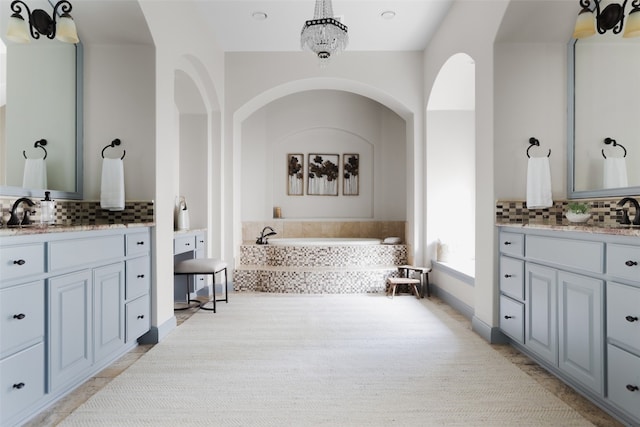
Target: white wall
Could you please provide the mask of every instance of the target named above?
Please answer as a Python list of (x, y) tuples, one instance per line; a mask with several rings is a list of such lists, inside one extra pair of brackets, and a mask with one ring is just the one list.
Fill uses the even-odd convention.
[[(406, 188), (405, 163), (406, 141), (405, 122), (399, 116), (377, 102), (352, 93), (328, 90), (301, 92), (281, 98), (258, 110), (243, 123), (241, 191), (243, 221), (264, 221), (272, 217), (272, 206), (281, 207), (284, 218), (304, 219), (349, 218), (385, 220), (404, 220), (406, 216), (406, 192), (397, 190)], [(343, 196), (340, 178), (338, 196), (306, 196), (306, 176), (305, 181), (305, 196), (287, 196), (287, 154), (303, 153), (306, 172), (309, 164), (308, 154), (340, 154), (340, 166), (344, 161), (344, 154), (355, 153), (360, 155), (360, 191), (358, 196)]]
[(443, 64), (453, 55), (461, 52), (466, 53), (475, 60), (476, 80), (476, 158), (475, 162), (476, 168), (475, 179), (476, 185), (475, 214), (476, 244), (476, 279), (474, 291), (474, 328), (486, 329), (497, 324), (498, 313), (496, 279), (497, 264), (496, 255), (496, 232), (494, 224), (495, 199), (494, 160), (494, 60), (493, 47), (496, 34), (508, 3), (480, 0), (456, 2), (425, 51), (424, 57), (425, 67), (424, 78), (426, 91), (424, 99), (429, 100), (428, 92), (432, 86)]
[(533, 157), (545, 156), (551, 148), (550, 160), (553, 199), (561, 199), (566, 197), (566, 127), (567, 120), (566, 61), (566, 44), (562, 42), (556, 43), (497, 43), (495, 47), (495, 89), (496, 93), (495, 112), (496, 116), (495, 129), (495, 195), (497, 199), (509, 199), (526, 200), (526, 182), (527, 160), (526, 151), (529, 146), (529, 137), (536, 137), (540, 142), (540, 147), (532, 147), (529, 154)]
[(155, 200), (155, 164), (154, 160), (156, 151), (155, 140), (155, 60), (154, 47), (150, 45), (85, 45), (84, 72), (84, 200), (100, 200), (101, 150), (114, 139), (119, 138), (122, 142), (119, 147), (109, 148), (105, 151), (105, 156), (114, 157), (121, 155), (123, 149), (127, 152), (124, 160), (125, 194), (127, 200)]

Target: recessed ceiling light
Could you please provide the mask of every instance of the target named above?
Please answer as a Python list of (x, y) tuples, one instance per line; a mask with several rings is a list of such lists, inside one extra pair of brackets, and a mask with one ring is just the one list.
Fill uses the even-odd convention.
[(380, 16), (384, 19), (386, 20), (390, 20), (394, 18), (396, 14), (394, 11), (383, 11)]
[(266, 20), (268, 16), (267, 13), (259, 11), (255, 11), (257, 12), (253, 12), (251, 16), (256, 20), (261, 21)]

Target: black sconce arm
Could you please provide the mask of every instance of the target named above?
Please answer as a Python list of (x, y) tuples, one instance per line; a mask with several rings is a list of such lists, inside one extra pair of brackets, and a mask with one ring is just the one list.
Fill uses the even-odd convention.
[(14, 12), (11, 17), (16, 17), (23, 19), (21, 15), (22, 9), (24, 7), (28, 16), (29, 28), (31, 36), (35, 39), (39, 39), (41, 35), (45, 35), (48, 39), (52, 39), (56, 36), (57, 16), (68, 17), (72, 7), (71, 3), (66, 0), (59, 1), (54, 7), (51, 18), (48, 13), (41, 9), (35, 9), (31, 11), (25, 2), (21, 0), (14, 0), (11, 4), (11, 10)]

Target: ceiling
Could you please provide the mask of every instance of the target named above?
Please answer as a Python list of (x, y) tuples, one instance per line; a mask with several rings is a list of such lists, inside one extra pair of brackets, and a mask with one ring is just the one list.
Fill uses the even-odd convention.
[[(140, 0), (140, 3), (160, 1), (159, 5), (166, 4), (168, 10), (175, 11), (175, 6), (186, 7), (190, 3), (201, 22), (194, 22), (189, 25), (202, 25), (212, 32), (220, 47), (227, 52), (276, 51), (300, 51), (300, 33), (305, 20), (313, 19), (315, 0), (286, 0), (282, 1), (262, 0)], [(408, 51), (423, 50), (455, 0), (333, 0), (333, 12), (349, 29), (348, 51)], [(138, 1), (72, 0), (73, 14), (81, 39), (86, 43), (151, 43), (149, 32), (138, 31), (147, 26)], [(252, 17), (253, 12), (264, 12), (268, 17), (264, 20), (257, 20)], [(381, 18), (381, 12), (394, 11), (395, 17), (389, 20)], [(113, 22), (120, 22), (116, 29)]]

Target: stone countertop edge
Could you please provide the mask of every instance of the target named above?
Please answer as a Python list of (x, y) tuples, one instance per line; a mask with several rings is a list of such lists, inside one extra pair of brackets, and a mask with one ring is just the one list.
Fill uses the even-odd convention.
[(599, 225), (585, 224), (555, 224), (540, 222), (519, 223), (503, 221), (496, 221), (495, 225), (501, 227), (540, 229), (563, 231), (583, 232), (597, 234), (618, 235), (625, 236), (640, 237), (640, 227), (622, 226), (615, 227)]
[(178, 229), (174, 230), (174, 234), (176, 235), (185, 234), (191, 234), (196, 233), (205, 232), (208, 230), (205, 228), (194, 228), (192, 229)]
[(0, 237), (39, 234), (54, 233), (84, 231), (103, 230), (116, 229), (126, 229), (144, 227), (150, 227), (155, 226), (155, 222), (142, 222), (138, 223), (99, 224), (67, 225), (36, 225), (25, 227), (5, 227), (0, 229)]

